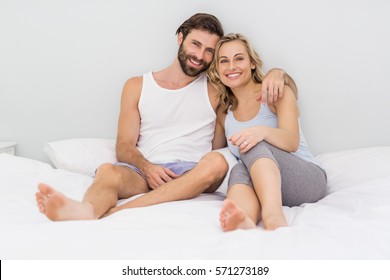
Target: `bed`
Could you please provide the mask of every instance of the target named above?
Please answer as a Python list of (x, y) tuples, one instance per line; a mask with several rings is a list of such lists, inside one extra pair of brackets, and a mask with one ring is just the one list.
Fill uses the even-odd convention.
[[(272, 232), (263, 230), (260, 223), (255, 230), (224, 232), (219, 228), (218, 216), (226, 191), (226, 180), (215, 194), (204, 194), (191, 200), (173, 202), (142, 208), (124, 210), (106, 218), (95, 221), (78, 221), (52, 222), (38, 211), (35, 202), (35, 193), (38, 182), (46, 182), (72, 198), (81, 199), (86, 189), (93, 180), (90, 175), (100, 163), (114, 161), (114, 139), (69, 139), (46, 144), (45, 151), (54, 165), (7, 154), (0, 154), (0, 259), (87, 259), (91, 260), (104, 259), (120, 260), (153, 259), (266, 259), (270, 260), (303, 259), (323, 260), (332, 259), (370, 259), (377, 260), (390, 259), (390, 147), (373, 147), (324, 153), (317, 156), (328, 174), (328, 196), (318, 202), (284, 209), (290, 226)], [(235, 159), (224, 149), (219, 151), (224, 154), (232, 167)]]

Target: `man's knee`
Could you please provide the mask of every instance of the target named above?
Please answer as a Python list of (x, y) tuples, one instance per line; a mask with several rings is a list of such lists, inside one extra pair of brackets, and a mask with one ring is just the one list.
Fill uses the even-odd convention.
[(115, 184), (113, 185), (117, 185), (121, 182), (122, 178), (122, 174), (119, 171), (117, 167), (110, 163), (104, 163), (98, 167), (96, 174), (96, 177), (100, 177), (100, 179), (109, 180)]
[(214, 177), (215, 180), (219, 180), (225, 176), (229, 169), (229, 166), (224, 156), (221, 154), (217, 152), (211, 152), (207, 154), (206, 154), (203, 160), (207, 168), (206, 169), (208, 174)]

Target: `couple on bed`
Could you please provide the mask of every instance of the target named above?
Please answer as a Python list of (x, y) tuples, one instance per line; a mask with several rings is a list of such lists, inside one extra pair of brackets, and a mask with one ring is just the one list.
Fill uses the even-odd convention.
[[(326, 195), (326, 176), (309, 150), (300, 128), (296, 100), (297, 90), (293, 80), (282, 69), (272, 69), (264, 76), (262, 72), (262, 62), (246, 38), (239, 34), (223, 35), (223, 29), (218, 19), (212, 15), (199, 13), (186, 20), (176, 31), (179, 48), (177, 57), (171, 65), (160, 71), (147, 73), (140, 77), (131, 78), (125, 83), (122, 94), (116, 148), (117, 163), (100, 165), (92, 184), (86, 192), (81, 202), (69, 198), (44, 183), (39, 184), (36, 198), (39, 210), (53, 221), (66, 220), (98, 219), (127, 208), (142, 207), (167, 202), (194, 198), (202, 193), (216, 191), (228, 172), (228, 165), (223, 155), (212, 150), (228, 146), (230, 150), (239, 160), (230, 173), (227, 197), (223, 204), (219, 219), (223, 231), (255, 228), (261, 219), (265, 229), (272, 230), (288, 225), (281, 205), (292, 206), (318, 201)], [(143, 193), (142, 195), (117, 207), (118, 199), (128, 198)]]

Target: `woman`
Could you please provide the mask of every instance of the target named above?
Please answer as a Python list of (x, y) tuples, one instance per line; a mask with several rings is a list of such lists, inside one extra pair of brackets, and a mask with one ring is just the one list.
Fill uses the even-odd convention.
[(282, 97), (274, 104), (267, 104), (265, 100), (261, 102), (253, 102), (261, 91), (263, 75), (261, 70), (262, 62), (246, 38), (239, 34), (229, 34), (221, 38), (216, 47), (214, 59), (209, 70), (210, 79), (220, 92), (221, 103), (219, 108), (215, 136), (213, 145), (219, 146), (228, 144), (230, 151), (239, 159), (239, 163), (232, 169), (229, 180), (227, 198), (221, 211), (220, 218), (221, 227), (224, 231), (255, 228), (261, 217), (265, 229), (272, 230), (288, 225), (282, 209), (283, 205), (291, 207), (318, 201), (326, 195), (326, 175), (309, 150), (299, 125), (298, 110), (295, 97), (290, 88), (285, 87)]

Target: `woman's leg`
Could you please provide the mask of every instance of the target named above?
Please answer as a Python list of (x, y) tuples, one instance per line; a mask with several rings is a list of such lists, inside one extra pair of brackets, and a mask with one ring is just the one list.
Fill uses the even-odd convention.
[(237, 229), (250, 229), (255, 228), (259, 220), (260, 212), (260, 205), (256, 195), (254, 191), (251, 187), (241, 184), (230, 187), (227, 196), (220, 213), (220, 222), (221, 226), (224, 231), (229, 231)]
[(260, 218), (260, 205), (255, 192), (250, 181), (248, 172), (242, 163), (239, 163), (234, 166), (230, 174), (229, 181), (229, 187), (226, 200), (220, 213), (220, 220), (221, 226), (224, 231), (228, 231), (236, 229), (246, 229), (255, 228)]
[(282, 205), (281, 182), (281, 178), (279, 169), (276, 163), (271, 158), (262, 158), (255, 161), (250, 169), (250, 173), (253, 184), (262, 209), (262, 213), (261, 215), (264, 228), (268, 230), (274, 230), (280, 227), (288, 226), (286, 219), (283, 212)]
[(282, 205), (289, 206), (297, 206), (306, 203), (312, 203), (317, 201), (326, 195), (326, 175), (319, 167), (314, 164), (301, 159), (291, 153), (281, 150), (266, 142), (260, 142), (248, 152), (241, 155), (241, 159), (250, 172), (251, 178), (262, 208), (262, 217), (265, 227), (271, 229), (276, 228), (282, 225), (287, 225), (282, 209)]
[(281, 183), (282, 205), (292, 207), (301, 205), (304, 203), (314, 203), (326, 196), (327, 186), (327, 181), (325, 172), (319, 167), (313, 163), (304, 160), (288, 152), (282, 150), (266, 142), (262, 142), (263, 150), (267, 150), (263, 153), (269, 153), (271, 160), (272, 158), (277, 165), (281, 176)]

